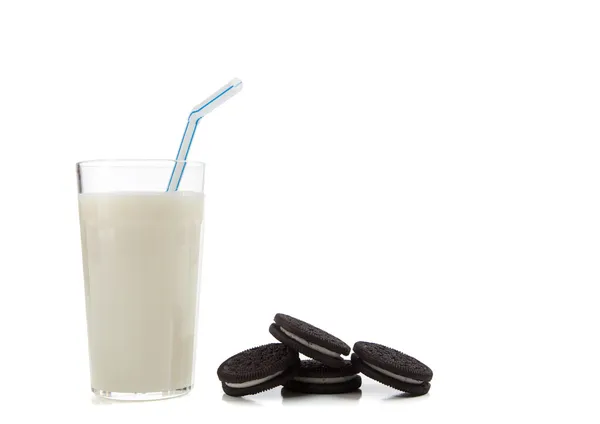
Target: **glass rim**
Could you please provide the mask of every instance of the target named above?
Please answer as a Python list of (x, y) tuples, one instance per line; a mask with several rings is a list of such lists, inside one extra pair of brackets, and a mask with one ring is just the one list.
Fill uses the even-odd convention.
[(147, 166), (158, 165), (166, 165), (173, 166), (177, 164), (185, 164), (186, 166), (199, 167), (203, 168), (207, 165), (204, 162), (183, 160), (167, 159), (135, 159), (120, 158), (116, 159), (99, 159), (87, 160), (76, 162), (76, 167), (85, 167), (89, 166), (104, 167), (112, 167), (132, 165), (137, 166), (146, 164)]

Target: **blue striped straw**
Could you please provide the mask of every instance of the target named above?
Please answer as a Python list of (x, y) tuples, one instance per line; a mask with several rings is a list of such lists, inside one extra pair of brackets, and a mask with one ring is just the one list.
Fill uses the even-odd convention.
[(238, 79), (233, 79), (219, 90), (209, 97), (203, 102), (195, 106), (189, 116), (187, 124), (179, 148), (176, 159), (178, 162), (175, 163), (168, 185), (167, 191), (177, 191), (185, 168), (185, 163), (199, 122), (203, 117), (239, 92), (243, 86), (242, 81)]

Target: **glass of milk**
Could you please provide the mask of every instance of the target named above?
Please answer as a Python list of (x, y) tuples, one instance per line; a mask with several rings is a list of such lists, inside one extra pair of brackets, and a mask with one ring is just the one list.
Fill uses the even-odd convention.
[[(204, 164), (197, 162), (179, 162), (171, 160), (101, 160), (77, 163), (79, 209), (85, 289), (91, 382), (92, 391), (99, 396), (127, 400), (146, 400), (167, 398), (185, 394), (191, 390), (193, 381), (196, 323), (202, 250)], [(177, 191), (165, 191), (176, 164), (186, 166)]]

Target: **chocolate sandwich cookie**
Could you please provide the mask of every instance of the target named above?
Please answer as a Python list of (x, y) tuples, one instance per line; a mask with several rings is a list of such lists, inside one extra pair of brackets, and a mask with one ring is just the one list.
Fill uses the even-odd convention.
[(362, 380), (358, 374), (358, 368), (351, 361), (345, 360), (343, 366), (338, 368), (330, 367), (314, 360), (302, 360), (297, 376), (285, 383), (284, 388), (290, 391), (313, 394), (336, 394), (353, 392), (361, 386)]
[(338, 368), (345, 366), (345, 360), (339, 355), (348, 355), (350, 352), (350, 347), (340, 339), (312, 325), (300, 320), (287, 315), (278, 313), (274, 318), (274, 322), (269, 328), (270, 333), (277, 339), (289, 347), (309, 357), (329, 366)]
[(222, 384), (223, 391), (229, 396), (244, 396), (259, 393), (273, 388), (282, 385), (295, 376), (299, 368), (300, 360), (297, 352), (280, 343), (273, 343), (246, 350), (231, 357), (220, 365), (217, 372), (218, 377)]
[(416, 359), (397, 350), (379, 344), (361, 341), (356, 343), (353, 348), (354, 352), (351, 358), (353, 364), (358, 367), (361, 373), (384, 384), (401, 391), (416, 395), (423, 395), (429, 392), (430, 388), (430, 384), (433, 374), (430, 368)]

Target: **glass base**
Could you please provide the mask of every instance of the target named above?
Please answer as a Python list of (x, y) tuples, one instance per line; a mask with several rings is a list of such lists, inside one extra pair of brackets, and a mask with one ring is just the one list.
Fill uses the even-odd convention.
[(125, 401), (149, 401), (167, 399), (184, 395), (190, 392), (193, 386), (188, 386), (186, 387), (167, 391), (139, 393), (135, 392), (131, 393), (105, 391), (92, 388), (92, 392), (96, 395), (100, 397), (112, 400)]

